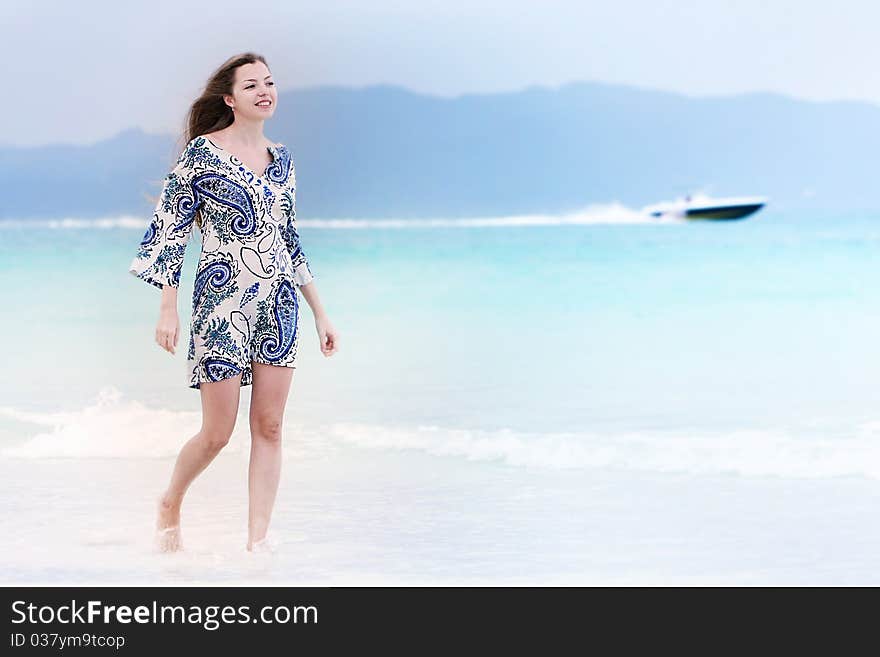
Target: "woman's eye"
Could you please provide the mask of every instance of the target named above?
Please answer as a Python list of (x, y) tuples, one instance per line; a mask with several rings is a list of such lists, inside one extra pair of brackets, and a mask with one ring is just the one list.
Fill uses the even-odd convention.
[(271, 86), (274, 86), (275, 83), (270, 81), (268, 84)]

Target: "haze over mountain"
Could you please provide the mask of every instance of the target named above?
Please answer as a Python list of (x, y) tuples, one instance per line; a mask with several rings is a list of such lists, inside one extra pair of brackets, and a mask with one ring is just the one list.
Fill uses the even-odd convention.
[[(592, 204), (619, 202), (635, 207), (701, 190), (717, 195), (768, 195), (775, 207), (861, 209), (880, 208), (873, 182), (880, 144), (880, 107), (866, 102), (810, 102), (767, 93), (701, 98), (623, 86), (581, 82), (557, 88), (531, 87), (514, 93), (468, 94), (451, 99), (417, 94), (400, 87), (383, 85), (355, 88), (327, 86), (280, 93), (278, 113), (267, 125), (265, 134), (291, 148), (297, 168), (299, 218), (453, 217), (568, 212)], [(136, 128), (89, 147), (62, 145), (33, 148), (0, 147), (0, 173), (3, 179), (0, 218), (108, 217), (122, 214), (149, 217), (163, 177), (177, 159), (175, 136), (150, 135)]]

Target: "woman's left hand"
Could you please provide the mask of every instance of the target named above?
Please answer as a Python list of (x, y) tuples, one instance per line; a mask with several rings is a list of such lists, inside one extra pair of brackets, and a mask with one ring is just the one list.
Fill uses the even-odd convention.
[(338, 334), (329, 319), (325, 316), (315, 317), (315, 324), (318, 335), (321, 351), (327, 358), (338, 351), (339, 339)]

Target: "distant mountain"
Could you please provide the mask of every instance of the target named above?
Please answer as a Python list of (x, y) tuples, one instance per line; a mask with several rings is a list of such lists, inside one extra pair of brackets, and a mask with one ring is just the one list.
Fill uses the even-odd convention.
[[(557, 89), (531, 87), (512, 93), (468, 94), (451, 99), (417, 94), (399, 87), (379, 85), (362, 88), (320, 87), (281, 93), (277, 116), (267, 124), (266, 135), (289, 146), (297, 164), (299, 217), (458, 217), (570, 211), (589, 204), (618, 201), (634, 207), (700, 190), (720, 195), (768, 195), (775, 207), (880, 208), (873, 177), (880, 152), (880, 106), (857, 102), (808, 102), (765, 93), (703, 98), (599, 83), (572, 83)], [(92, 146), (51, 146), (35, 148), (0, 148), (0, 217), (92, 217), (122, 214), (149, 215), (161, 181), (176, 158), (174, 137), (153, 136), (133, 128)]]

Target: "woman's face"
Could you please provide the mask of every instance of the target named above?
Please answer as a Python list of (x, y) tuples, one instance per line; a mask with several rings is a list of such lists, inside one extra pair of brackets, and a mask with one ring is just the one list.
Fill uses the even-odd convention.
[(263, 62), (258, 61), (240, 66), (236, 70), (232, 96), (225, 96), (226, 102), (234, 108), (234, 113), (237, 119), (254, 120), (260, 120), (272, 117), (277, 103), (277, 93), (271, 73)]

